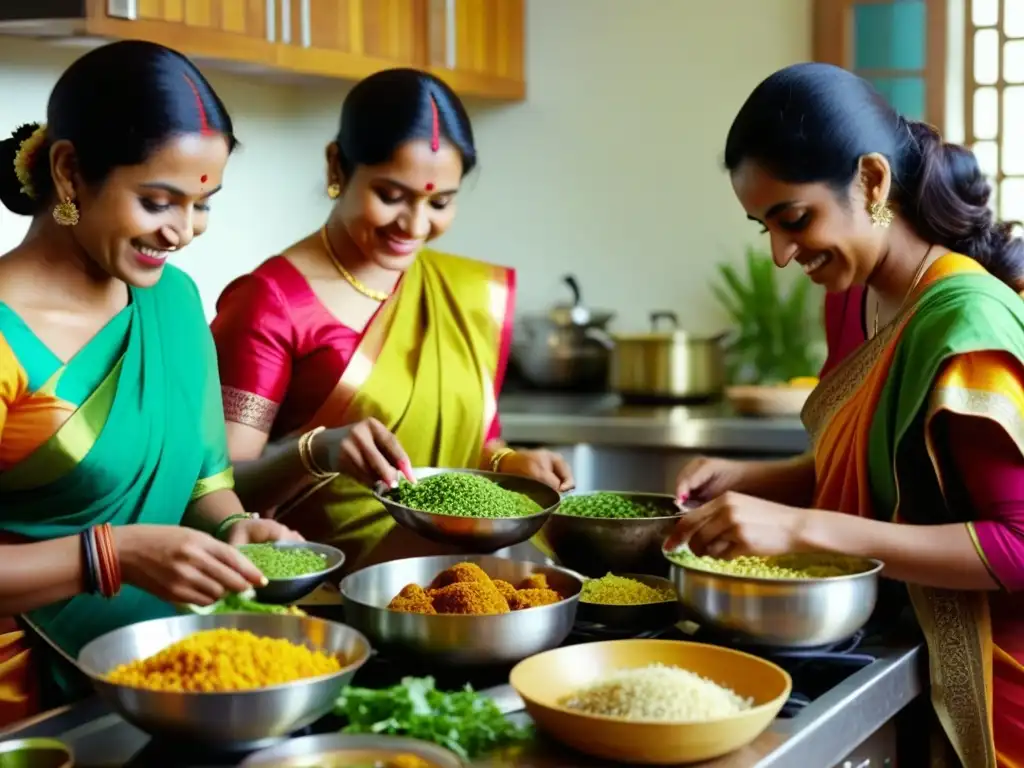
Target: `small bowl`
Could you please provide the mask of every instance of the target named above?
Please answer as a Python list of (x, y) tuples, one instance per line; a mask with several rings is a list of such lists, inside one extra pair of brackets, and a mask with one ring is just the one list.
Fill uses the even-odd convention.
[[(586, 754), (627, 764), (673, 765), (715, 759), (749, 744), (768, 728), (789, 696), (792, 685), (791, 677), (777, 665), (755, 656), (719, 646), (680, 641), (633, 639), (572, 645), (536, 655), (516, 665), (510, 675), (510, 684), (524, 701), (528, 714), (541, 729), (557, 741)], [(694, 722), (669, 722), (641, 721), (587, 714), (558, 704), (563, 697), (618, 670), (643, 667), (657, 663), (685, 669), (729, 688), (741, 696), (753, 699), (754, 706), (745, 712), (714, 720)]]
[(29, 739), (12, 740), (0, 742), (0, 768), (73, 768), (73, 755), (70, 748), (58, 740), (47, 738), (27, 738)]
[(251, 755), (240, 764), (239, 768), (305, 768), (322, 765), (362, 767), (407, 755), (412, 755), (424, 761), (424, 768), (464, 768), (464, 763), (454, 753), (437, 745), (416, 739), (385, 735), (353, 735), (333, 733), (296, 738)]
[[(577, 611), (577, 622), (587, 622), (614, 629), (623, 629), (648, 630), (668, 627), (678, 622), (682, 617), (681, 608), (677, 598), (662, 602), (628, 605), (601, 604), (587, 602), (581, 599)], [(657, 589), (666, 589), (677, 592), (673, 582), (665, 578), (643, 574), (615, 574), (623, 577), (635, 580)]]
[[(486, 555), (463, 555), (406, 558), (373, 565), (350, 574), (340, 584), (346, 622), (367, 635), (379, 651), (403, 657), (413, 657), (440, 665), (463, 666), (484, 666), (514, 663), (534, 654), (560, 645), (569, 634), (574, 623), (582, 581), (577, 575), (562, 568)], [(532, 574), (543, 573), (552, 587), (567, 598), (554, 604), (493, 615), (427, 615), (388, 610), (389, 602), (408, 584), (428, 585), (440, 572), (460, 562), (476, 562), (489, 577), (517, 584)]]
[(557, 491), (534, 479), (480, 470), (431, 468), (413, 469), (413, 476), (418, 480), (442, 473), (461, 473), (477, 475), (489, 479), (505, 489), (526, 495), (541, 507), (541, 511), (532, 515), (508, 518), (474, 518), (425, 512), (396, 503), (389, 494), (391, 490), (380, 484), (374, 489), (374, 496), (399, 524), (434, 542), (450, 544), (465, 552), (487, 554), (526, 541), (539, 532), (560, 502), (561, 496)]
[(323, 556), (326, 564), (323, 570), (300, 576), (285, 578), (271, 578), (266, 586), (255, 589), (256, 600), (263, 603), (274, 604), (290, 604), (307, 596), (344, 564), (345, 556), (341, 550), (328, 545), (305, 541), (272, 542), (277, 549), (307, 549)]
[[(223, 749), (256, 749), (277, 742), (331, 712), (338, 694), (370, 656), (370, 644), (362, 634), (345, 625), (314, 618), (281, 615), (237, 613), (233, 614), (191, 615), (145, 621), (114, 630), (88, 643), (79, 654), (78, 665), (88, 676), (103, 701), (126, 720), (148, 734)], [(177, 692), (142, 689), (111, 683), (104, 677), (120, 665), (151, 656), (198, 631), (227, 628), (245, 630), (262, 637), (279, 638), (344, 658), (344, 666), (334, 673), (263, 688), (229, 692)]]
[(640, 573), (667, 577), (670, 568), (662, 555), (663, 543), (672, 531), (679, 517), (688, 507), (680, 506), (676, 498), (668, 494), (621, 492), (607, 492), (638, 502), (655, 504), (665, 510), (665, 516), (626, 519), (581, 517), (562, 513), (557, 510), (548, 518), (543, 530), (544, 537), (561, 564), (588, 577), (599, 577), (609, 573)]

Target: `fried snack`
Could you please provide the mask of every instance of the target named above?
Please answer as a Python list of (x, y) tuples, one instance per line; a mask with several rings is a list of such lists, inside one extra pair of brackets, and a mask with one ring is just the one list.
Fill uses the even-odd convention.
[(388, 609), (402, 612), (425, 614), (436, 614), (431, 598), (423, 588), (415, 584), (409, 584), (401, 590), (399, 594), (393, 598), (389, 604)]
[(484, 615), (508, 613), (511, 607), (492, 582), (458, 582), (429, 592), (434, 610), (442, 614), (459, 614)]
[(492, 583), (490, 578), (476, 563), (464, 562), (454, 565), (440, 572), (430, 584), (429, 589), (439, 589), (457, 583), (475, 582), (484, 583)]
[(561, 601), (561, 597), (555, 590), (539, 588), (541, 589), (523, 589), (517, 590), (514, 596), (508, 601), (509, 605), (512, 610), (519, 610), (553, 604)]

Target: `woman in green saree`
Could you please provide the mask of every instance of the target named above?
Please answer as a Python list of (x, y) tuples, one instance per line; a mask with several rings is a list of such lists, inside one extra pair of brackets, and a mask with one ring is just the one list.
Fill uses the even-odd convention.
[(263, 581), (262, 574), (231, 545), (296, 536), (279, 524), (247, 516), (235, 494), (226, 444), (215, 355), (196, 288), (185, 274), (164, 262), (206, 229), (209, 205), (235, 143), (231, 121), (222, 103), (196, 68), (182, 55), (157, 45), (131, 41), (104, 46), (77, 60), (61, 77), (49, 98), (47, 124), (23, 126), (0, 145), (0, 199), (12, 212), (34, 217), (22, 244), (0, 257), (0, 617), (8, 616), (0, 630), (0, 725), (28, 714), (39, 705), (39, 676), (59, 696), (73, 694), (73, 682), (56, 666), (41, 671), (40, 658), (12, 617), (72, 656), (90, 639), (122, 625), (173, 614), (172, 602), (205, 603)]
[(682, 520), (669, 547), (686, 540), (696, 553), (724, 557), (826, 551), (882, 560), (885, 576), (904, 583), (928, 645), (933, 704), (939, 721), (931, 761), (919, 754), (917, 764), (1012, 768), (1024, 766), (1024, 419), (1024, 246), (1009, 224), (995, 222), (988, 204), (991, 190), (970, 150), (943, 142), (934, 128), (898, 115), (866, 80), (827, 64), (802, 64), (779, 71), (757, 87), (737, 116), (727, 139), (726, 162), (736, 194), (749, 218), (765, 227), (779, 268), (795, 261), (811, 280), (825, 287), (831, 358), (802, 415), (814, 446), (811, 455), (787, 462), (747, 464), (704, 459), (683, 470), (677, 493), (710, 501)]

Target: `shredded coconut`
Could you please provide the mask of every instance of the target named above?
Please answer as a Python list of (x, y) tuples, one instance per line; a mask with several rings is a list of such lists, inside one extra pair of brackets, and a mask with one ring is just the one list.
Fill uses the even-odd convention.
[(590, 714), (636, 720), (687, 722), (707, 721), (728, 717), (750, 709), (753, 705), (752, 699), (741, 697), (733, 691), (687, 670), (660, 664), (653, 664), (642, 668), (619, 670), (563, 698), (560, 705)]

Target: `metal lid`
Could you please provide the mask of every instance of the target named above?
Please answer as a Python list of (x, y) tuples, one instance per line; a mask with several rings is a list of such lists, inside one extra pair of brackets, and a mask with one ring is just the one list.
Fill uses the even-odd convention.
[[(696, 335), (680, 329), (677, 313), (669, 310), (658, 310), (650, 313), (649, 320), (651, 327), (651, 331), (632, 333), (617, 333), (612, 335), (615, 341), (688, 343), (718, 342), (727, 334), (723, 332), (709, 335)], [(671, 328), (667, 330), (659, 330), (659, 325), (668, 324)]]

